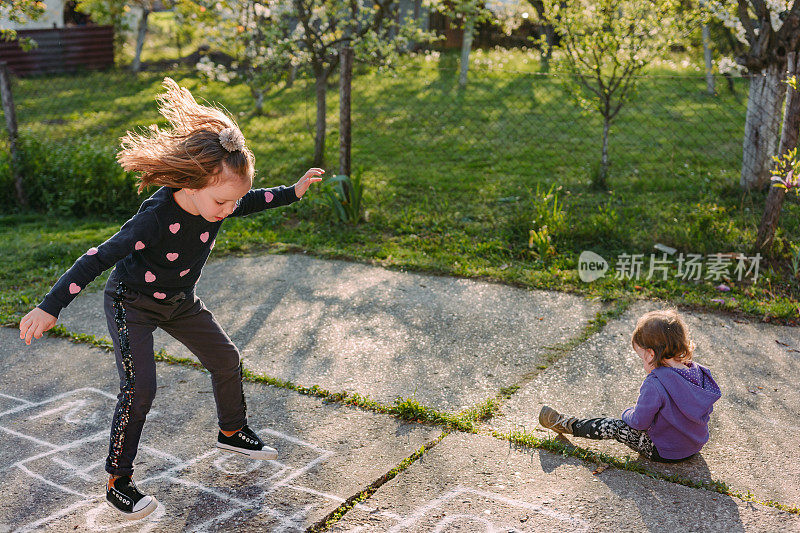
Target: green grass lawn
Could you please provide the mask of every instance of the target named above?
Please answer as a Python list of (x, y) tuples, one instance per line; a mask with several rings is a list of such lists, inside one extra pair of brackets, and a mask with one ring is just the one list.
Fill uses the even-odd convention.
[[(600, 118), (577, 107), (556, 77), (540, 75), (534, 52), (478, 52), (467, 91), (458, 91), (455, 55), (416, 57), (395, 72), (361, 72), (355, 77), (353, 103), (353, 164), (365, 184), (366, 221), (354, 226), (334, 222), (321, 190), (312, 190), (300, 204), (225, 223), (213, 255), (302, 249), (321, 256), (367, 261), (390, 267), (497, 280), (522, 286), (572, 291), (602, 298), (657, 297), (681, 304), (790, 319), (798, 316), (800, 289), (789, 260), (790, 243), (800, 241), (798, 199), (787, 196), (775, 258), (761, 261), (759, 282), (728, 280), (732, 292), (717, 291), (718, 280), (683, 281), (672, 271), (667, 281), (646, 280), (648, 256), (659, 242), (685, 253), (750, 253), (764, 201), (764, 194), (741, 195), (737, 184), (746, 97), (745, 80), (738, 80), (735, 95), (720, 85), (720, 95), (704, 94), (705, 81), (689, 68), (672, 77), (663, 65), (653, 69), (655, 76), (642, 79), (637, 93), (612, 126), (610, 191), (596, 191), (589, 186), (600, 156)], [(165, 73), (112, 71), (47, 78), (48, 91), (41, 91), (43, 79), (17, 80), (14, 90), (22, 132), (68, 144), (78, 136), (108, 147), (129, 128), (158, 120), (154, 98)], [(112, 235), (125, 219), (73, 219), (23, 214), (0, 217), (0, 309), (6, 322), (29, 310), (82, 252)], [(275, 88), (264, 116), (254, 116), (248, 88), (203, 81), (188, 71), (171, 74), (198, 97), (220, 102), (234, 112), (257, 158), (257, 186), (291, 184), (312, 164), (314, 111), (313, 84), (301, 78), (291, 89)], [(592, 250), (609, 261), (612, 271), (601, 280), (583, 284), (575, 269), (582, 250)], [(334, 85), (328, 95), (327, 173), (336, 173), (338, 91)], [(617, 280), (612, 274), (617, 257), (621, 253), (646, 255), (642, 279)], [(529, 246), (529, 232), (546, 225), (553, 253), (540, 254)], [(555, 196), (559, 207), (553, 215)]]

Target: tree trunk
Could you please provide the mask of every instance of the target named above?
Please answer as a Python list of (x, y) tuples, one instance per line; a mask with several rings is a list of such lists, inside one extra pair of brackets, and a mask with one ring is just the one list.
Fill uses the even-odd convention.
[(264, 94), (264, 90), (258, 89), (251, 89), (251, 91), (255, 101), (256, 114), (260, 116), (263, 115)]
[(297, 66), (293, 64), (290, 64), (287, 79), (285, 86), (287, 88), (292, 87), (296, 78), (297, 72)]
[(712, 95), (715, 94), (715, 84), (713, 72), (712, 53), (710, 45), (710, 32), (707, 24), (702, 24), (702, 37), (705, 65), (705, 71), (707, 86), (707, 92)]
[(135, 55), (130, 69), (134, 72), (139, 72), (141, 65), (141, 55), (147, 31), (147, 20), (149, 16), (150, 9), (142, 7), (142, 15), (139, 22), (137, 36)]
[(17, 124), (16, 115), (11, 86), (10, 73), (5, 62), (0, 62), (0, 96), (2, 103), (7, 129), (9, 136), (10, 168), (15, 187), (16, 196), (20, 205), (24, 207), (28, 206), (27, 196), (25, 194), (20, 171), (20, 160), (17, 142)]
[[(779, 222), (783, 202), (786, 190), (780, 187), (772, 186), (769, 191), (766, 202), (765, 209), (759, 228), (755, 245), (756, 251), (769, 251), (773, 242), (775, 232)], [(783, 116), (783, 124), (779, 151), (779, 155), (782, 156), (798, 145), (798, 136), (800, 132), (800, 93), (789, 86), (786, 96), (787, 100)], [(787, 75), (792, 76), (798, 72), (798, 61), (800, 55), (793, 52), (787, 54)]]
[(595, 178), (594, 184), (596, 188), (605, 189), (607, 186), (607, 179), (609, 166), (608, 147), (610, 124), (610, 119), (608, 116), (604, 116), (602, 151), (601, 162), (600, 168)]
[(317, 105), (316, 112), (315, 146), (314, 149), (314, 167), (324, 167), (324, 155), (326, 128), (326, 94), (328, 73), (324, 71), (317, 73), (315, 84)]
[(189, 44), (189, 40), (184, 41), (184, 34), (182, 35), (183, 30), (182, 26), (187, 23), (182, 16), (179, 21), (176, 21), (175, 35), (175, 39), (178, 59), (183, 59), (183, 55), (182, 50), (184, 44)]
[(778, 139), (781, 114), (786, 87), (782, 80), (785, 63), (779, 64), (775, 63), (768, 66), (761, 72), (751, 78), (748, 99), (743, 146), (743, 153), (740, 185), (745, 190), (760, 189), (769, 183), (772, 158), (778, 147)]
[(550, 66), (550, 61), (552, 56), (552, 52), (555, 46), (555, 31), (552, 25), (548, 23), (545, 14), (545, 10), (544, 3), (540, 0), (530, 2), (536, 11), (539, 19), (543, 24), (542, 26), (545, 36), (546, 47), (541, 54), (541, 72), (549, 72)]
[(183, 26), (186, 22), (179, 11), (178, 0), (172, 0), (170, 7), (173, 14), (174, 34), (178, 60), (183, 58), (182, 51), (182, 43), (181, 33), (183, 30)]
[[(425, 30), (429, 30), (429, 20), (430, 8), (423, 6), (423, 0), (412, 0), (413, 8), (413, 19), (418, 29)], [(416, 49), (419, 44), (415, 41), (409, 43), (408, 50), (412, 51)]]
[[(351, 88), (352, 72), (354, 53), (352, 48), (348, 47), (343, 47), (340, 53), (340, 125), (339, 138), (340, 136), (339, 164), (339, 174), (351, 176)], [(342, 183), (346, 199), (350, 199), (349, 192), (346, 183)]]
[(732, 76), (728, 73), (724, 73), (723, 76), (725, 77), (728, 87), (729, 91), (733, 96), (737, 96), (735, 89), (734, 81)]
[(465, 21), (464, 30), (461, 53), (460, 68), (460, 73), (458, 82), (461, 87), (465, 87), (467, 83), (467, 77), (469, 65), (469, 56), (470, 56), (473, 39), (474, 27), (474, 19), (472, 15), (467, 15)]
[(549, 24), (545, 24), (544, 29), (546, 41), (546, 49), (541, 56), (541, 72), (549, 72), (550, 68), (550, 61), (552, 57), (552, 53), (555, 46), (555, 32), (553, 26)]

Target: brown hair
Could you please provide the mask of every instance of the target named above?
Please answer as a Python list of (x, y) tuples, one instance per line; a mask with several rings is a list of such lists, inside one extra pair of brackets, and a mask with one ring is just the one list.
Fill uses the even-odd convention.
[(673, 309), (650, 311), (639, 319), (632, 335), (631, 343), (645, 349), (652, 349), (655, 356), (653, 362), (653, 366), (666, 366), (663, 360), (673, 358), (680, 362), (692, 361), (694, 344), (689, 338), (688, 328), (680, 315)]
[[(162, 82), (167, 92), (158, 96), (159, 112), (170, 122), (171, 130), (161, 130), (155, 125), (140, 133), (129, 131), (121, 139), (122, 148), (117, 155), (117, 161), (127, 171), (141, 172), (138, 179), (138, 192), (151, 185), (156, 185), (180, 188), (200, 189), (216, 182), (224, 167), (243, 180), (248, 180), (252, 184), (254, 172), (254, 155), (244, 144), (244, 138), (235, 121), (231, 116), (218, 108), (198, 104), (188, 90), (179, 86), (175, 81), (168, 77)], [(221, 138), (222, 130), (228, 130)]]

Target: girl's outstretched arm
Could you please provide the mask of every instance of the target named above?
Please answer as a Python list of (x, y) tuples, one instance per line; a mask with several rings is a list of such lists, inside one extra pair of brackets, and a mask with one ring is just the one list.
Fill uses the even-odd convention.
[(319, 176), (325, 171), (317, 168), (312, 168), (294, 185), (291, 187), (280, 186), (272, 188), (251, 190), (241, 198), (236, 209), (228, 216), (239, 217), (246, 216), (264, 210), (288, 205), (297, 201), (303, 196), (312, 183), (323, 180)]
[(40, 338), (43, 332), (53, 327), (60, 312), (66, 306), (92, 281), (103, 272), (128, 255), (154, 245), (160, 234), (158, 221), (152, 211), (146, 210), (138, 213), (124, 224), (117, 233), (99, 246), (91, 248), (78, 258), (70, 269), (64, 273), (37, 307), (23, 317), (20, 323), (20, 335), (29, 345), (32, 338)]

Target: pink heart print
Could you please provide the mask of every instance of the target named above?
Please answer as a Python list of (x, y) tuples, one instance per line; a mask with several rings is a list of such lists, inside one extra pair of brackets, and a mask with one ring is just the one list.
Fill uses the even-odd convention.
[(86, 255), (90, 255), (88, 256), (94, 255), (98, 253), (98, 249), (95, 247), (91, 247), (86, 253)]
[(169, 261), (174, 261), (178, 258), (179, 254), (177, 253), (168, 253), (167, 252), (166, 257)]
[(156, 280), (156, 276), (152, 273), (153, 272), (147, 271), (144, 277), (146, 282), (150, 283)]
[(205, 232), (200, 235), (200, 239), (203, 243), (207, 242), (207, 241), (209, 237), (209, 232)]
[(267, 203), (269, 203), (273, 200), (274, 196), (270, 191), (266, 191), (265, 194), (265, 199)]
[(189, 273), (190, 271), (190, 269), (187, 269), (179, 273), (179, 276), (182, 277)]
[(135, 250), (137, 251), (142, 249), (146, 247), (142, 241), (137, 241), (135, 244)]
[(175, 234), (179, 231), (180, 227), (180, 223), (177, 223), (177, 222), (170, 225), (169, 224), (169, 229), (171, 232), (171, 233)]
[(69, 284), (69, 290), (70, 294), (75, 294), (79, 293), (82, 289), (81, 287), (74, 283)]
[(166, 294), (160, 292), (156, 292), (152, 295), (156, 298), (159, 299), (164, 299), (166, 298)]

